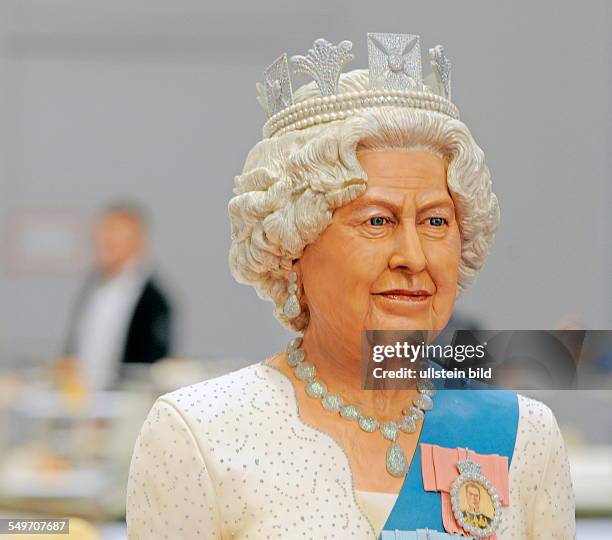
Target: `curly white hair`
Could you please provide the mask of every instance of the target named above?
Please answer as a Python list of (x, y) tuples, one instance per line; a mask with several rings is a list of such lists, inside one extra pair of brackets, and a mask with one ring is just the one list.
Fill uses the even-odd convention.
[[(448, 188), (454, 202), (461, 235), (461, 257), (459, 271), (459, 293), (465, 290), (483, 266), (499, 222), (499, 208), (497, 199), (491, 188), (490, 173), (485, 163), (483, 152), (475, 142), (465, 124), (436, 112), (387, 106), (365, 110), (346, 119), (291, 132), (259, 142), (248, 154), (242, 174), (235, 178), (235, 195), (229, 203), (232, 238), (229, 260), (231, 271), (236, 280), (253, 286), (261, 298), (270, 300), (276, 305), (275, 316), (289, 330), (304, 331), (309, 319), (307, 305), (296, 319), (288, 319), (281, 310), (287, 298), (288, 275), (293, 263), (330, 223), (333, 211), (360, 196), (366, 190), (367, 178), (356, 157), (360, 151), (415, 150), (432, 152), (446, 161)], [(367, 70), (356, 70), (342, 75), (337, 93), (367, 90), (369, 86)], [(313, 97), (319, 93), (312, 82), (294, 93), (295, 104)]]

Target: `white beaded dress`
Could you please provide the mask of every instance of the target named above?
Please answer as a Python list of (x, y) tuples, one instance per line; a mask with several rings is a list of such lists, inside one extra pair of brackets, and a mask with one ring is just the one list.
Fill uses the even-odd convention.
[[(257, 363), (220, 377), (195, 384), (161, 396), (152, 407), (137, 439), (131, 463), (127, 494), (128, 540), (314, 539), (363, 540), (378, 538), (386, 504), (382, 502), (374, 509), (354, 487), (347, 455), (331, 436), (300, 420), (294, 386), (284, 373), (263, 363)], [(540, 402), (519, 396), (519, 419), (510, 473), (510, 504), (502, 509), (502, 522), (497, 532), (497, 540), (569, 540), (575, 538), (574, 505), (570, 476), (564, 445), (555, 419), (549, 408)]]

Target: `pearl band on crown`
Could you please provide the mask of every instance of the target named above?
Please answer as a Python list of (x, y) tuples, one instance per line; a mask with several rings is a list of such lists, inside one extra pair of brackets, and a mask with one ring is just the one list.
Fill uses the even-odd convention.
[(304, 129), (315, 125), (344, 119), (358, 112), (368, 108), (389, 106), (421, 109), (440, 113), (455, 119), (459, 119), (459, 111), (455, 105), (441, 96), (424, 91), (378, 90), (370, 90), (313, 98), (291, 106), (272, 116), (265, 124), (263, 128), (263, 136), (267, 138), (283, 134), (289, 131)]

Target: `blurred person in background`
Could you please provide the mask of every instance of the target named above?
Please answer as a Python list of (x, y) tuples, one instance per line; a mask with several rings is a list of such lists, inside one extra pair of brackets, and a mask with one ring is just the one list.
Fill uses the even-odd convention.
[(64, 357), (54, 366), (61, 377), (77, 374), (84, 386), (89, 390), (98, 390), (108, 388), (119, 379), (122, 366), (129, 363), (151, 364), (170, 355), (172, 344), (172, 308), (169, 300), (156, 281), (149, 253), (149, 237), (147, 224), (143, 213), (137, 206), (130, 203), (120, 203), (108, 207), (101, 213), (94, 226), (93, 235), (94, 268), (86, 278), (72, 312)]

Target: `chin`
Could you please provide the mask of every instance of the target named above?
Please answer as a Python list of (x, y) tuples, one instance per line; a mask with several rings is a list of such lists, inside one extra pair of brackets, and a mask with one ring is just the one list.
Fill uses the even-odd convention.
[(432, 330), (433, 323), (431, 317), (410, 317), (394, 315), (386, 313), (379, 313), (371, 318), (371, 322), (367, 325), (367, 329), (393, 331), (413, 331)]
[(450, 315), (444, 318), (429, 316), (415, 317), (401, 316), (396, 314), (382, 313), (379, 312), (370, 317), (368, 323), (364, 326), (369, 330), (404, 331), (425, 331), (433, 333), (434, 337), (441, 333), (447, 325), (450, 319)]

